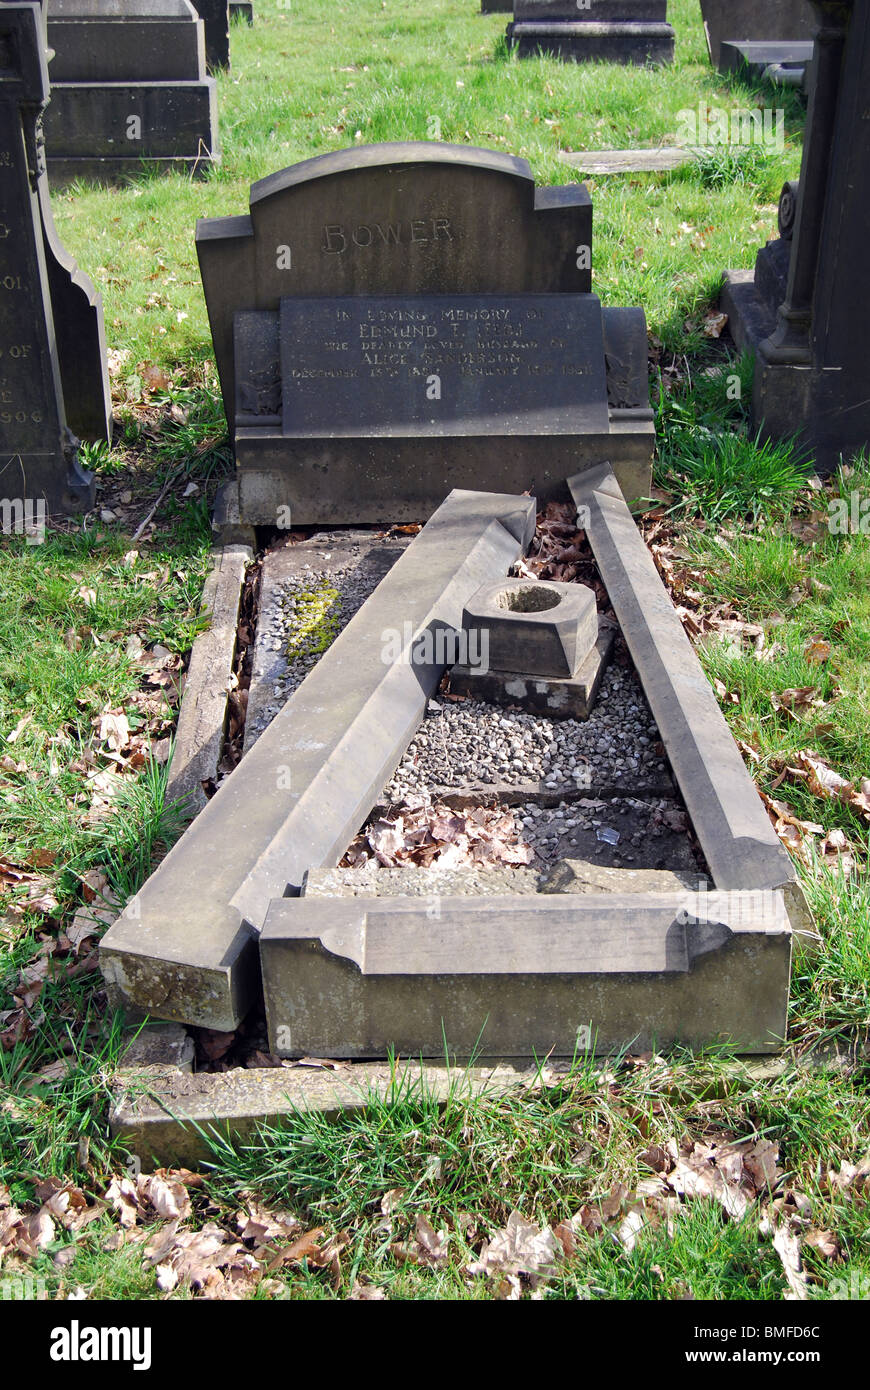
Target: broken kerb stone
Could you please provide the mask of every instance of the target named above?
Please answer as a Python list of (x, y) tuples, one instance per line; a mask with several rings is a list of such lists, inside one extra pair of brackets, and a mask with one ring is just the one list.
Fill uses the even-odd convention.
[[(222, 1030), (234, 1029), (257, 997), (259, 986), (255, 939), (271, 898), (298, 889), (309, 865), (335, 865), (400, 760), (447, 665), (466, 599), (486, 580), (505, 573), (527, 547), (535, 527), (535, 500), (529, 497), (454, 490), (444, 502), (123, 913), (101, 941), (101, 964), (113, 1002), (161, 1017)], [(408, 622), (414, 634), (431, 633), (428, 664), (419, 663), (407, 646), (395, 661), (385, 655), (391, 635)]]
[(559, 895), (443, 898), (434, 918), (419, 899), (297, 898), (272, 901), (260, 940), (271, 1050), (285, 1056), (373, 1057), (396, 1051), (419, 1056), (489, 1054), (512, 1056), (570, 1055), (591, 1048), (603, 1053), (630, 1046), (646, 1050), (680, 1043), (695, 1048), (723, 1041), (746, 1053), (776, 1051), (785, 1034), (792, 937), (781, 893), (680, 893), (577, 896), (568, 902)]
[(794, 929), (812, 935), (812, 924), (792, 863), (769, 820), (702, 667), (630, 513), (612, 470), (606, 465), (568, 479), (577, 508), (585, 508), (586, 530), (598, 567), (638, 673), (697, 836), (718, 890), (784, 889)]
[(489, 669), (558, 678), (572, 677), (593, 648), (598, 636), (597, 608), (593, 591), (584, 585), (522, 579), (512, 579), (483, 585), (468, 601), (463, 612), (463, 629), (481, 633), (481, 654), (486, 649)]

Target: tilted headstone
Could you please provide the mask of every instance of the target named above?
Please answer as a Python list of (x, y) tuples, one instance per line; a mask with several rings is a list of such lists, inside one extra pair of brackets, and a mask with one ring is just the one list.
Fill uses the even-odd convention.
[(722, 300), (736, 341), (757, 351), (752, 417), (768, 438), (783, 439), (799, 434), (822, 472), (836, 467), (841, 453), (850, 454), (870, 444), (870, 353), (862, 308), (870, 293), (870, 269), (867, 258), (867, 228), (870, 217), (870, 123), (867, 93), (870, 88), (870, 0), (812, 0), (820, 28), (816, 39), (808, 120), (799, 185), (786, 184), (780, 203), (781, 238), (759, 252), (754, 273), (727, 271)]
[(719, 68), (723, 41), (740, 41), (782, 43), (811, 39), (816, 28), (809, 0), (752, 0), (700, 0), (708, 49), (712, 65)]
[(55, 183), (82, 176), (108, 182), (154, 163), (160, 168), (202, 172), (219, 158), (215, 80), (206, 74), (205, 28), (190, 0), (46, 0), (49, 44), (53, 52), (50, 68), (52, 99), (44, 125), (50, 176)]
[(3, 132), (0, 148), (0, 399), (0, 496), (10, 511), (31, 514), (43, 502), (50, 513), (74, 511), (93, 504), (93, 477), (79, 465), (77, 433), (91, 439), (108, 439), (110, 410), (101, 301), (93, 286), (59, 242), (51, 215), (42, 147), (41, 115), (49, 94), (44, 17), (39, 3), (0, 4), (0, 120)]
[(584, 185), (536, 188), (526, 161), (490, 151), (422, 143), (401, 143), (342, 151), (298, 164), (252, 186), (250, 215), (199, 221), (197, 247), (225, 406), (234, 439), (242, 522), (273, 525), (413, 520), (428, 516), (453, 487), (518, 492), (533, 488), (540, 499), (563, 494), (565, 477), (579, 468), (611, 458), (628, 497), (647, 495), (653, 436), (649, 405), (645, 319), (640, 309), (604, 309), (591, 290), (592, 208)]
[(571, 61), (605, 61), (642, 64), (672, 62), (675, 38), (673, 28), (667, 21), (667, 0), (514, 0), (512, 21), (507, 28), (507, 44), (520, 58), (547, 55)]

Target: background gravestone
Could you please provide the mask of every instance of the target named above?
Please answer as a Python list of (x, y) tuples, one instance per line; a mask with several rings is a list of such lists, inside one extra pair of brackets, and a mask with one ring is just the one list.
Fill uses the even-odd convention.
[(520, 58), (547, 55), (571, 61), (606, 61), (637, 64), (672, 62), (675, 38), (673, 29), (667, 22), (667, 0), (514, 0), (513, 21), (507, 28), (507, 44)]
[(0, 4), (0, 121), (4, 131), (0, 147), (0, 355), (0, 493), (6, 502), (44, 500), (50, 512), (68, 512), (92, 505), (94, 493), (93, 475), (82, 470), (78, 460), (78, 441), (70, 427), (91, 440), (109, 438), (109, 399), (101, 302), (92, 285), (58, 241), (49, 204), (41, 140), (41, 114), (48, 95), (44, 18), (39, 4)]
[(46, 0), (49, 44), (54, 51), (50, 67), (52, 99), (44, 121), (49, 170), (53, 183), (79, 177), (108, 181), (142, 169), (144, 164), (201, 173), (219, 158), (215, 82), (206, 73), (205, 29), (190, 0)]
[(235, 442), (241, 522), (272, 525), (290, 509), (293, 524), (417, 520), (429, 515), (453, 487), (561, 495), (568, 474), (610, 458), (629, 497), (648, 491), (653, 437), (649, 405), (645, 320), (640, 309), (604, 309), (591, 291), (592, 208), (584, 185), (536, 188), (527, 162), (503, 154), (447, 145), (404, 143), (351, 149), (304, 162), (253, 185), (249, 215), (199, 221), (197, 246), (224, 401)]
[(786, 43), (803, 40), (811, 41), (816, 27), (809, 0), (752, 0), (700, 0), (708, 49), (713, 66), (720, 67), (722, 41), (740, 41)]
[(870, 0), (812, 0), (820, 27), (816, 41), (808, 118), (799, 185), (786, 184), (780, 204), (781, 238), (759, 253), (754, 272), (728, 271), (722, 298), (736, 342), (757, 351), (752, 416), (767, 437), (784, 440), (798, 433), (823, 473), (836, 467), (841, 453), (850, 454), (870, 444), (870, 345), (861, 308), (870, 294), (870, 268), (867, 257), (867, 227), (870, 220), (870, 106)]
[(212, 73), (230, 68), (229, 22), (230, 18), (230, 9), (229, 0), (194, 0), (194, 6), (204, 25), (206, 68)]

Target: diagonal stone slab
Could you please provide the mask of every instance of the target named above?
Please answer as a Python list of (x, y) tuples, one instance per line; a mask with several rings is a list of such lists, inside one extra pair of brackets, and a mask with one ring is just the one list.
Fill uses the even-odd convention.
[(444, 502), (102, 940), (101, 965), (114, 1002), (164, 1018), (224, 1030), (235, 1028), (259, 990), (255, 938), (271, 899), (298, 888), (309, 865), (335, 865), (402, 756), (456, 647), (438, 636), (460, 630), (464, 602), (484, 582), (504, 574), (530, 542), (535, 522), (534, 498), (454, 490)]
[(602, 577), (642, 683), (674, 773), (718, 890), (784, 889), (795, 928), (812, 928), (792, 863), (774, 831), (702, 667), (630, 513), (612, 470), (607, 465), (569, 478), (569, 488), (579, 509), (585, 509), (586, 531)]
[(678, 1042), (695, 1047), (726, 1040), (745, 1052), (775, 1051), (785, 1034), (792, 936), (781, 892), (623, 893), (562, 898), (558, 896), (446, 897), (428, 904), (416, 898), (297, 898), (272, 902), (260, 940), (271, 1048), (279, 1054), (342, 1057), (384, 1056), (392, 1051), (419, 1056), (482, 1051), (506, 1055), (569, 1055), (590, 1045), (604, 1052), (627, 1046), (665, 1047)]

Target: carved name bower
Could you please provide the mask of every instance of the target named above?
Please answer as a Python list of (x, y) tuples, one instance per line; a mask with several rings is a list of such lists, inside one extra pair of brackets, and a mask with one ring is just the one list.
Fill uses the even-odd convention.
[(329, 224), (324, 226), (321, 248), (325, 253), (342, 254), (352, 246), (363, 248), (380, 243), (387, 246), (399, 246), (405, 244), (420, 244), (442, 240), (453, 242), (456, 237), (448, 217), (436, 216), (415, 218), (410, 221), (362, 223), (350, 229), (342, 224)]

